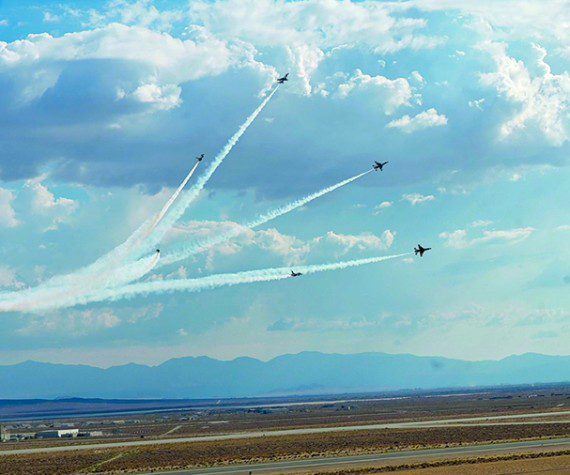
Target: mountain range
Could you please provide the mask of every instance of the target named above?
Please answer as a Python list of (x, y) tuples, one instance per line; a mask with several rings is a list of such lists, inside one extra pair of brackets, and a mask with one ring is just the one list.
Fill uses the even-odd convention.
[(127, 398), (220, 398), (366, 392), (408, 389), (428, 389), (559, 382), (570, 381), (570, 356), (550, 356), (530, 353), (511, 356), (500, 360), (468, 361), (438, 357), (415, 356), (408, 354), (365, 353), (353, 354), (327, 354), (316, 352), (282, 355), (265, 362), (254, 358), (242, 357), (229, 361), (222, 361), (203, 356), (172, 359), (156, 366), (129, 364), (102, 369), (94, 366), (55, 364), (30, 361), (17, 364), (0, 366), (0, 399), (57, 398), (70, 397)]

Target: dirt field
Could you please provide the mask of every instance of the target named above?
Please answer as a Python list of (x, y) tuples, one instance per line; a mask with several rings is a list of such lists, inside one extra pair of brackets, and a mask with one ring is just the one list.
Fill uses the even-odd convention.
[[(303, 404), (250, 408), (212, 408), (205, 410), (190, 410), (168, 413), (115, 415), (103, 417), (73, 418), (4, 423), (4, 429), (8, 432), (26, 432), (57, 428), (57, 424), (71, 424), (83, 431), (97, 430), (104, 432), (104, 437), (57, 440), (32, 439), (16, 443), (4, 443), (0, 445), (0, 450), (4, 450), (51, 445), (108, 442), (115, 440), (130, 440), (143, 438), (176, 437), (230, 433), (241, 431), (286, 429), (422, 421), (435, 419), (540, 413), (561, 411), (570, 409), (570, 385), (560, 385), (559, 387), (514, 389), (499, 389), (463, 394), (439, 395), (412, 395), (394, 399), (372, 400), (374, 395), (348, 400), (324, 402), (317, 404)], [(570, 416), (537, 417), (534, 421), (570, 421)]]
[(127, 449), (123, 448), (60, 453), (4, 456), (0, 459), (0, 473), (15, 474), (68, 474), (80, 472), (162, 470), (233, 463), (259, 462), (339, 455), (347, 455), (432, 447), (442, 447), (475, 443), (570, 435), (570, 424), (547, 424), (549, 425), (469, 427), (369, 431), (258, 438), (200, 443), (184, 443), (162, 446), (154, 445)]
[(401, 475), (478, 475), (482, 474), (489, 475), (504, 475), (548, 473), (550, 475), (567, 475), (570, 471), (570, 451), (562, 452), (544, 452), (532, 454), (512, 455), (500, 457), (481, 457), (469, 459), (446, 460), (442, 461), (411, 464), (390, 465), (378, 467), (369, 467), (350, 470), (319, 472), (313, 475), (363, 475), (379, 473), (397, 473)]

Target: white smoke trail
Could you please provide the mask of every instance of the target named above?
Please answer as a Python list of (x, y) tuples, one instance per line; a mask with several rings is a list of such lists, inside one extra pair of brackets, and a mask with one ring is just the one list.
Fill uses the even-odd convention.
[[(137, 259), (157, 242), (146, 242), (146, 240), (157, 227), (181, 193), (198, 167), (200, 162), (196, 162), (187, 175), (154, 219), (151, 218), (144, 223), (123, 243), (108, 253), (98, 259), (92, 264), (68, 276), (74, 279), (82, 275), (89, 276), (106, 270), (110, 272), (124, 261), (128, 260)], [(54, 284), (59, 285), (61, 282), (59, 278)]]
[(359, 174), (297, 200), (273, 210), (238, 228), (233, 229), (224, 234), (216, 236), (191, 244), (184, 246), (182, 249), (173, 251), (164, 257), (161, 261), (161, 266), (168, 265), (208, 249), (208, 248), (227, 241), (237, 236), (242, 232), (244, 228), (251, 229), (262, 225), (268, 222), (303, 206), (318, 198), (323, 196), (358, 179), (374, 170), (369, 170)]
[(214, 159), (204, 174), (192, 188), (179, 201), (171, 211), (172, 207), (197, 168), (199, 162), (197, 162), (155, 218), (147, 220), (124, 242), (89, 265), (71, 273), (61, 276), (55, 276), (34, 289), (23, 292), (29, 296), (31, 292), (36, 296), (51, 293), (55, 295), (62, 293), (76, 294), (86, 287), (93, 290), (98, 284), (117, 280), (117, 275), (121, 275), (120, 280), (122, 284), (128, 283), (127, 276), (132, 275), (131, 282), (145, 275), (140, 273), (145, 269), (152, 269), (156, 263), (150, 268), (144, 264), (144, 260), (137, 261), (132, 264), (132, 271), (123, 264), (138, 259), (159, 242), (172, 226), (182, 215), (203, 188), (219, 166), (251, 124), (263, 109), (278, 89), (277, 85), (251, 115), (246, 120)]
[(192, 177), (200, 162), (198, 161), (192, 168), (185, 178), (158, 214), (148, 232), (148, 234), (153, 231), (160, 222), (164, 217), (172, 205), (176, 200), (190, 179)]
[(152, 236), (152, 241), (153, 245), (161, 240), (174, 224), (184, 213), (190, 204), (194, 201), (225, 158), (237, 143), (241, 137), (271, 99), (278, 89), (278, 84), (240, 127), (236, 133), (232, 136), (220, 152), (218, 153), (204, 173), (199, 177), (197, 181), (181, 198), (178, 203), (158, 226)]
[(19, 291), (0, 294), (0, 311), (25, 311), (32, 312), (74, 306), (75, 302), (98, 291), (127, 284), (142, 277), (151, 271), (159, 261), (160, 253), (156, 252), (152, 255), (113, 270), (110, 274), (89, 275), (89, 279), (80, 280), (72, 285), (44, 285)]
[(152, 255), (113, 270), (110, 274), (104, 274), (104, 279), (101, 283), (101, 287), (118, 287), (140, 279), (153, 270), (159, 262), (160, 256), (160, 252), (157, 251)]
[[(142, 294), (159, 293), (178, 291), (186, 291), (193, 292), (225, 286), (231, 286), (239, 284), (278, 280), (290, 277), (290, 267), (281, 267), (227, 274), (222, 274), (193, 279), (175, 279), (136, 283), (120, 287), (104, 289), (89, 295), (79, 295), (72, 301), (68, 300), (57, 302), (49, 302), (50, 308), (55, 307), (59, 308), (103, 301), (114, 301)], [(311, 274), (319, 272), (342, 269), (376, 263), (410, 255), (412, 253), (405, 253), (396, 255), (375, 257), (318, 265), (296, 266), (295, 270), (304, 274)], [(9, 307), (0, 301), (0, 311), (7, 311), (22, 310), (19, 308)]]

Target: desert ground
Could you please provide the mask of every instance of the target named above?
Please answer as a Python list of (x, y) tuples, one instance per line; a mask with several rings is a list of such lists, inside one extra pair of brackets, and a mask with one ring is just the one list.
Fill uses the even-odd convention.
[(19, 474), (128, 473), (152, 473), (170, 471), (182, 473), (371, 473), (386, 471), (433, 474), (462, 473), (530, 473), (547, 470), (551, 473), (568, 473), (570, 449), (570, 385), (503, 389), (444, 394), (413, 394), (395, 397), (376, 397), (360, 395), (320, 401), (288, 400), (284, 403), (210, 407), (166, 412), (59, 418), (3, 422), (4, 432), (32, 434), (47, 428), (73, 427), (101, 435), (90, 437), (44, 439), (36, 438), (0, 443), (0, 473)]

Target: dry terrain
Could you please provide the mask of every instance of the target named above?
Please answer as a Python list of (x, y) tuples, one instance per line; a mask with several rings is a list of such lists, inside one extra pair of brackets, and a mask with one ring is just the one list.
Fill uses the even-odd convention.
[[(570, 436), (570, 386), (557, 388), (489, 391), (446, 395), (416, 395), (395, 399), (358, 398), (310, 403), (279, 404), (262, 407), (227, 407), (181, 410), (167, 413), (133, 414), (31, 421), (10, 422), (10, 432), (30, 432), (52, 428), (73, 426), (82, 430), (103, 432), (103, 436), (71, 439), (35, 439), (0, 443), (0, 474), (50, 474), (140, 472), (218, 466), (233, 464), (283, 461), (382, 453), (445, 447), (457, 447), (505, 441), (538, 440)], [(454, 461), (463, 464), (460, 472), (439, 460), (423, 461), (432, 464), (422, 468), (414, 466), (416, 459), (398, 468), (413, 473), (468, 473), (481, 465), (507, 473), (520, 465), (543, 467), (568, 463), (568, 455), (553, 456), (549, 453), (537, 458), (490, 461), (484, 458)], [(7, 455), (6, 451), (114, 443), (138, 443), (145, 441), (146, 446), (88, 447), (78, 451)], [(309, 430), (326, 427), (329, 432), (288, 434), (259, 437), (260, 433), (281, 430)], [(225, 440), (194, 441), (176, 442), (174, 438), (229, 435), (242, 437)], [(371, 424), (411, 424), (415, 427), (365, 428), (346, 431), (347, 426), (365, 426)], [(397, 462), (377, 466), (358, 467), (359, 470), (393, 470)], [(473, 420), (444, 425), (442, 420), (478, 418)], [(432, 427), (418, 426), (429, 421)]]

